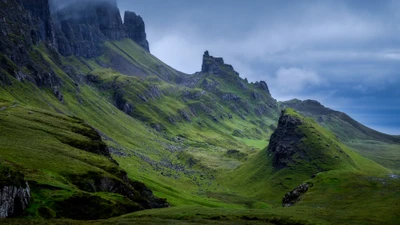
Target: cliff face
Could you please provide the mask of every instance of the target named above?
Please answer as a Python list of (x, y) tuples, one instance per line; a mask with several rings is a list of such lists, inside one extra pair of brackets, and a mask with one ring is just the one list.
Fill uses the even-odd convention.
[(292, 157), (294, 154), (302, 151), (296, 146), (304, 136), (304, 134), (297, 131), (298, 126), (302, 124), (301, 120), (293, 116), (287, 114), (283, 111), (281, 116), (279, 119), (277, 128), (271, 136), (270, 141), (268, 148), (269, 152), (273, 153), (273, 166), (278, 169), (286, 167), (295, 160)]
[(30, 201), (30, 195), (31, 197), (30, 189), (28, 183), (24, 179), (22, 174), (10, 168), (3, 165), (0, 165), (0, 218), (5, 218), (17, 216), (21, 214), (27, 207)]
[[(145, 26), (143, 19), (139, 16), (132, 12), (125, 12), (125, 23), (123, 23), (115, 0), (88, 1), (86, 0), (73, 2), (62, 7), (57, 7), (54, 2), (47, 0), (18, 0), (18, 3), (13, 0), (3, 8), (5, 9), (14, 4), (18, 11), (17, 14), (21, 17), (26, 17), (25, 21), (19, 20), (20, 24), (28, 24), (33, 31), (29, 33), (30, 38), (22, 38), (28, 40), (33, 38), (35, 43), (38, 41), (42, 41), (55, 48), (61, 55), (66, 56), (74, 55), (89, 58), (93, 58), (103, 54), (103, 43), (108, 40), (116, 41), (126, 38), (130, 38), (149, 52), (149, 45), (146, 39)], [(29, 14), (25, 13), (23, 9), (29, 12)], [(17, 4), (20, 3), (23, 7)]]
[(48, 42), (48, 44), (53, 45), (55, 44), (55, 41), (53, 25), (49, 6), (49, 1), (47, 0), (20, 0), (24, 8), (30, 12), (30, 17), (33, 19), (39, 40)]
[(233, 65), (225, 64), (223, 58), (210, 56), (208, 51), (205, 51), (203, 55), (202, 69), (201, 72), (204, 73), (208, 73), (220, 76), (222, 77), (229, 76), (230, 73), (236, 74), (238, 77), (239, 75), (234, 69), (232, 66)]
[[(47, 0), (39, 1), (36, 6), (31, 4), (34, 10), (33, 13), (28, 13), (20, 3), (28, 2), (29, 3), (34, 1), (22, 0), (18, 2), (14, 0), (8, 1), (0, 1), (0, 17), (1, 21), (0, 26), (0, 47), (1, 51), (0, 56), (0, 83), (9, 85), (13, 83), (5, 76), (8, 74), (20, 81), (28, 80), (40, 87), (50, 87), (54, 90), (61, 85), (61, 81), (43, 60), (41, 55), (32, 48), (32, 45), (37, 44), (41, 41), (47, 40), (47, 36), (51, 42), (51, 27), (46, 27), (45, 23), (40, 22), (40, 18), (46, 18), (48, 11), (40, 11), (39, 9), (41, 4), (47, 4)], [(37, 63), (34, 58), (41, 62)], [(20, 69), (25, 67), (27, 70)]]
[(149, 48), (149, 44), (146, 38), (145, 27), (144, 21), (143, 20), (140, 16), (135, 14), (134, 12), (126, 11), (124, 15), (124, 25), (126, 29), (127, 35), (129, 38), (133, 40), (142, 47), (149, 52), (150, 52)]
[(73, 55), (80, 56), (87, 58), (91, 58), (99, 56), (104, 53), (102, 44), (107, 40), (117, 41), (129, 37), (149, 52), (149, 47), (146, 38), (145, 27), (142, 18), (134, 13), (129, 12), (125, 13), (125, 24), (123, 24), (116, 1), (83, 1), (83, 2), (71, 4), (61, 9), (54, 10), (52, 17), (55, 29), (58, 50), (62, 55), (67, 56)]

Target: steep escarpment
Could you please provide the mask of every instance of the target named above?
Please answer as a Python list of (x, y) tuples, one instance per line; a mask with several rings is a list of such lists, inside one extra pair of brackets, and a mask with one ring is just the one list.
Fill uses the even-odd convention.
[(132, 39), (133, 40), (139, 45), (149, 52), (150, 52), (149, 45), (149, 44), (146, 38), (145, 28), (145, 24), (141, 16), (137, 15), (134, 12), (126, 11), (124, 15), (124, 24), (127, 34), (128, 38)]
[[(149, 51), (149, 45), (146, 39), (145, 26), (141, 17), (131, 12), (126, 12), (125, 17), (125, 23), (123, 23), (116, 1), (85, 1), (73, 2), (69, 4), (66, 3), (60, 7), (59, 2), (55, 1), (42, 0), (38, 1), (26, 0), (21, 0), (23, 7), (30, 13), (31, 23), (35, 31), (35, 39), (43, 41), (57, 49), (59, 53), (65, 56), (77, 55), (87, 58), (92, 58), (102, 55), (104, 51), (103, 43), (108, 40), (113, 41), (129, 38), (136, 42), (147, 51)], [(6, 3), (10, 5), (15, 3)]]
[(46, 23), (39, 22), (41, 16), (45, 18), (49, 11), (42, 11), (38, 8), (42, 2), (38, 3), (37, 7), (33, 4), (36, 10), (37, 16), (33, 16), (26, 11), (17, 1), (13, 0), (9, 1), (0, 1), (0, 13), (2, 17), (2, 21), (0, 24), (1, 31), (0, 46), (0, 83), (7, 85), (12, 85), (12, 81), (11, 76), (20, 82), (29, 81), (40, 87), (51, 88), (55, 94), (61, 84), (61, 80), (50, 67), (34, 47), (35, 45), (39, 44), (41, 40), (46, 38), (50, 31), (47, 33)]

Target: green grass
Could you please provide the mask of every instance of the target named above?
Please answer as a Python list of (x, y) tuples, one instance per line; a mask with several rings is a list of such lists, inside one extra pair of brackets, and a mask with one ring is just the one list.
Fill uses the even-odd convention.
[[(173, 82), (180, 74), (140, 48), (130, 40), (106, 43), (106, 54), (98, 58), (108, 64), (114, 54), (119, 55), (143, 71), (145, 75), (138, 77), (125, 75), (112, 69), (103, 69), (96, 61), (73, 57), (61, 58), (62, 62), (75, 68), (77, 73), (94, 77), (96, 82), (76, 84), (51, 58), (44, 46), (34, 47), (63, 81), (61, 90), (64, 96), (64, 103), (59, 102), (49, 88), (40, 89), (28, 82), (19, 82), (12, 77), (13, 86), (0, 85), (0, 161), (14, 168), (18, 168), (33, 185), (33, 202), (28, 211), (28, 219), (44, 217), (38, 212), (46, 207), (51, 215), (57, 213), (54, 204), (75, 195), (87, 195), (94, 203), (101, 198), (106, 208), (127, 201), (122, 196), (109, 193), (89, 193), (79, 188), (74, 178), (93, 172), (114, 179), (124, 169), (129, 178), (143, 182), (159, 197), (167, 198), (172, 208), (148, 210), (106, 220), (83, 222), (89, 224), (202, 224), (206, 223), (215, 224), (338, 224), (396, 224), (399, 195), (399, 179), (389, 178), (388, 174), (398, 172), (398, 146), (381, 143), (355, 142), (348, 147), (339, 141), (334, 134), (321, 127), (313, 119), (303, 117), (293, 110), (287, 110), (288, 114), (301, 119), (304, 123), (298, 130), (307, 136), (302, 142), (302, 147), (308, 150), (310, 162), (304, 162), (301, 157), (289, 168), (277, 171), (272, 167), (272, 156), (267, 150), (270, 136), (277, 121), (279, 108), (271, 109), (260, 117), (254, 110), (261, 105), (275, 105), (275, 100), (265, 94), (258, 100), (251, 97), (254, 91), (254, 84), (248, 84), (244, 90), (236, 85), (242, 79), (227, 69), (228, 77), (223, 79), (211, 74), (202, 76), (193, 88), (183, 87)], [(102, 156), (78, 149), (68, 144), (70, 139), (80, 144), (90, 142), (89, 137), (75, 131), (88, 130), (88, 125), (100, 131), (106, 144), (122, 154), (113, 155), (119, 166)], [(303, 182), (313, 185), (296, 206), (288, 208), (281, 208), (282, 196)], [(205, 79), (217, 81), (220, 85), (218, 90), (207, 92), (197, 99), (183, 99), (185, 92), (198, 93), (202, 91), (200, 84)], [(134, 111), (129, 116), (116, 108), (114, 97), (117, 90), (125, 100), (134, 106)], [(69, 220), (6, 220), (9, 224), (30, 223), (79, 224), (82, 222)], [(229, 92), (240, 96), (241, 102), (221, 101), (220, 94)], [(153, 99), (146, 94), (151, 86), (156, 86), (162, 96)], [(389, 170), (362, 156), (370, 157), (393, 171)], [(190, 122), (182, 116), (182, 109), (190, 115)], [(147, 95), (148, 102), (141, 100), (138, 94)], [(166, 69), (171, 75), (167, 78), (161, 71)], [(229, 155), (228, 150), (237, 150), (236, 155)], [(161, 126), (160, 132), (153, 128), (157, 124)], [(314, 178), (309, 178), (316, 172), (321, 172)], [(239, 118), (239, 113), (245, 115), (245, 119)], [(381, 149), (378, 155), (375, 148)], [(205, 105), (210, 111), (203, 110)]]

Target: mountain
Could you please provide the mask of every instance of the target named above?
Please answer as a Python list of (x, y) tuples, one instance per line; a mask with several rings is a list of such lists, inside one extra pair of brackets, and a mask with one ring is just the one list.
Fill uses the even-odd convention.
[(280, 102), (281, 106), (295, 109), (303, 115), (313, 118), (316, 121), (321, 125), (335, 133), (339, 139), (347, 144), (364, 156), (372, 159), (377, 162), (390, 168), (396, 170), (400, 169), (400, 159), (396, 154), (400, 140), (398, 136), (390, 135), (379, 132), (367, 127), (356, 121), (345, 113), (333, 110), (326, 107), (314, 100), (305, 100), (303, 101), (296, 99), (288, 101)]
[[(378, 160), (365, 153), (372, 161), (354, 151), (354, 144), (368, 145), (367, 139), (376, 135), (372, 130), (360, 137), (361, 130), (356, 126), (349, 131), (355, 135), (351, 143), (340, 136), (340, 130), (325, 129), (299, 109), (282, 109), (286, 105), (275, 100), (270, 94), (268, 85), (265, 81), (249, 82), (221, 57), (216, 57), (205, 51), (197, 73), (184, 74), (165, 64), (150, 53), (142, 18), (131, 11), (125, 13), (123, 23), (115, 0), (75, 1), (71, 4), (52, 1), (9, 0), (0, 2), (0, 101), (0, 217), (17, 217), (0, 221), (9, 224), (41, 223), (64, 224), (161, 224), (225, 224), (229, 223), (246, 224), (333, 224), (338, 223), (371, 224), (396, 224), (399, 194), (395, 192), (400, 186), (395, 163), (385, 156)], [(399, 154), (399, 146), (392, 136), (382, 134), (373, 140), (384, 143), (395, 160)]]
[(386, 142), (393, 143), (400, 143), (400, 139), (396, 136), (384, 134), (367, 127), (361, 124), (353, 119), (345, 113), (333, 110), (326, 107), (314, 100), (306, 100), (302, 101), (297, 99), (294, 99), (289, 101), (281, 102), (282, 106), (295, 109), (305, 115), (313, 118), (319, 123), (323, 126), (328, 128), (338, 135), (340, 139), (344, 141), (348, 141), (356, 139), (367, 140), (373, 140)]

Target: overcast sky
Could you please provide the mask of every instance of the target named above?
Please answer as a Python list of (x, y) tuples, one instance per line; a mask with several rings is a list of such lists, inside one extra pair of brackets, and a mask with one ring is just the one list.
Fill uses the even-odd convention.
[(190, 74), (200, 70), (203, 51), (209, 50), (211, 55), (222, 57), (238, 71), (242, 77), (251, 81), (266, 80), (274, 98), (284, 100), (295, 98), (304, 99), (314, 99), (333, 109), (344, 111), (357, 120), (377, 130), (392, 134), (400, 134), (400, 1), (344, 1), (338, 0), (332, 1), (312, 0), (296, 1), (248, 0), (244, 1), (222, 0), (205, 0), (201, 1), (183, 0), (117, 0), (121, 11), (130, 10), (142, 16), (145, 22), (151, 52), (166, 63), (183, 72)]

